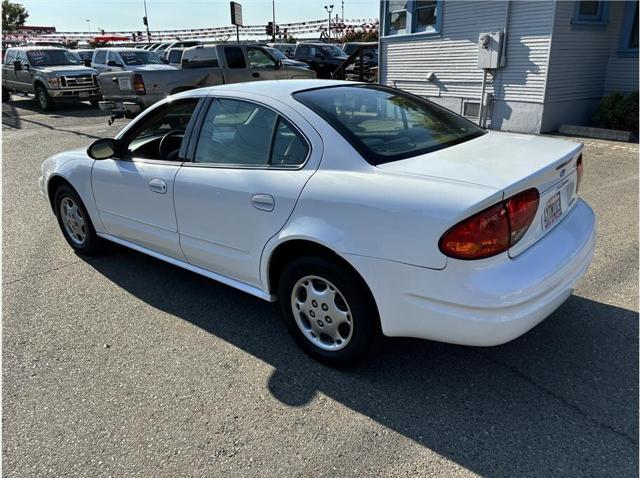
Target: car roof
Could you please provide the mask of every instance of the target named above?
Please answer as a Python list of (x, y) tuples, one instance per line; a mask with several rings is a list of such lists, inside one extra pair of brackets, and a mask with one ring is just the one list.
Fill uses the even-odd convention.
[(220, 85), (191, 90), (182, 94), (181, 96), (202, 96), (202, 93), (213, 94), (217, 92), (236, 93), (249, 93), (280, 100), (287, 100), (295, 93), (306, 90), (334, 86), (351, 86), (364, 83), (340, 80), (312, 79), (289, 79), (287, 80), (272, 80), (253, 82), (236, 83)]
[(39, 46), (34, 45), (30, 46), (27, 46), (11, 47), (12, 49), (31, 50), (67, 50), (67, 48), (53, 46), (45, 45)]
[(102, 48), (96, 48), (94, 51), (102, 50), (107, 51), (137, 51), (141, 50), (133, 47), (104, 47)]

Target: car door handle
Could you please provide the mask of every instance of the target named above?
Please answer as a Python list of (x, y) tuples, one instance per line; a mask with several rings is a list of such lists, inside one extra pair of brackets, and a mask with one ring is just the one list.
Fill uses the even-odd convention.
[(166, 193), (167, 189), (167, 185), (166, 185), (165, 181), (158, 179), (151, 179), (148, 184), (150, 189), (155, 192), (161, 194), (162, 194)]
[(274, 210), (275, 202), (273, 196), (266, 194), (256, 194), (251, 197), (251, 205), (260, 210), (270, 212)]
[(252, 75), (255, 78), (259, 78), (260, 76), (259, 72), (253, 72)]

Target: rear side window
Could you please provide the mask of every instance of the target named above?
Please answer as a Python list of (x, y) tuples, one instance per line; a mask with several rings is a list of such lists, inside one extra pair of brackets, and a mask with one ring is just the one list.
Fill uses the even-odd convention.
[(305, 57), (309, 56), (310, 50), (308, 46), (300, 46), (296, 51), (296, 55), (303, 57)]
[(240, 47), (225, 47), (225, 54), (227, 63), (229, 68), (235, 69), (246, 68), (246, 64), (243, 52)]
[(232, 166), (268, 167), (273, 166), (283, 167), (300, 165), (305, 161), (308, 151), (307, 143), (287, 121), (272, 110), (251, 102), (227, 99), (219, 99), (212, 103), (205, 118), (199, 137), (194, 162)]
[(169, 63), (180, 63), (182, 56), (183, 52), (182, 50), (178, 50), (172, 49), (169, 53), (168, 59)]
[(482, 136), (486, 132), (469, 121), (440, 106), (396, 89), (379, 86), (355, 86), (327, 87), (304, 91), (294, 94), (294, 98), (320, 115), (354, 146), (366, 160), (372, 164), (379, 164), (425, 154)]
[(101, 64), (105, 64), (106, 62), (106, 56), (107, 52), (103, 50), (96, 50), (93, 61), (95, 63)]

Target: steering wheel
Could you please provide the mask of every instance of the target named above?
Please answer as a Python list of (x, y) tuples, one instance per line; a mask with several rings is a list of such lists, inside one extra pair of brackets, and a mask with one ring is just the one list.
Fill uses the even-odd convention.
[(185, 130), (179, 129), (174, 129), (165, 134), (160, 141), (158, 149), (159, 159), (167, 161), (170, 160), (175, 160), (175, 157), (171, 158), (170, 155), (174, 152), (179, 151), (179, 148), (168, 151), (165, 151), (170, 143), (169, 138), (180, 135), (184, 135)]

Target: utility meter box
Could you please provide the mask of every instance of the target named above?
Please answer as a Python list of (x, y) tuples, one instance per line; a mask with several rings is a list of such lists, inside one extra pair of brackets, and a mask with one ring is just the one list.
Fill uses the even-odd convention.
[(482, 33), (479, 35), (478, 48), (478, 68), (485, 69), (495, 69), (501, 66), (500, 63), (500, 57), (502, 49), (503, 36), (503, 32), (496, 32)]

